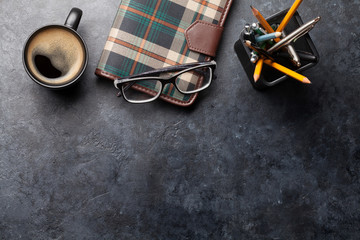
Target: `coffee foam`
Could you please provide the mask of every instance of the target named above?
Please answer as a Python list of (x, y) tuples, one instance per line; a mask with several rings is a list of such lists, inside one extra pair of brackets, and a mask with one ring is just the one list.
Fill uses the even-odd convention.
[[(68, 83), (75, 79), (82, 70), (85, 63), (86, 56), (85, 53), (85, 49), (80, 39), (75, 34), (63, 27), (54, 26), (52, 27), (45, 28), (41, 30), (33, 36), (28, 45), (26, 53), (26, 62), (29, 70), (32, 74), (35, 77), (40, 81), (46, 84), (53, 85), (60, 85)], [(35, 63), (35, 56), (41, 55), (50, 59), (52, 65), (57, 69), (63, 73), (59, 78), (49, 78), (40, 73)]]

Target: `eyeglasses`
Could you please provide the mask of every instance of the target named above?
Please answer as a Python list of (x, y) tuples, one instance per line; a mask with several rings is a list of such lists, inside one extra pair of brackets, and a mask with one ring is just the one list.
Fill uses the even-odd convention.
[(120, 90), (125, 100), (131, 103), (145, 103), (153, 101), (159, 97), (167, 84), (173, 84), (178, 91), (183, 94), (193, 94), (201, 91), (207, 88), (211, 83), (213, 76), (213, 72), (216, 67), (216, 61), (209, 61), (207, 62), (199, 62), (167, 67), (150, 71), (124, 78), (116, 79), (114, 82), (115, 87)]

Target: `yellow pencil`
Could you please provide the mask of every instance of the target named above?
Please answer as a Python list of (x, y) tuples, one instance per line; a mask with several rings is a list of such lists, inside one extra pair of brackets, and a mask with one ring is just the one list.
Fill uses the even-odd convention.
[(276, 31), (278, 32), (282, 32), (287, 24), (288, 24), (290, 20), (293, 16), (296, 11), (303, 0), (295, 0), (295, 1), (292, 6), (289, 10), (288, 12), (278, 27)]
[(257, 9), (252, 6), (250, 6), (252, 10), (253, 14), (258, 20), (259, 22), (264, 28), (268, 33), (273, 33), (274, 31), (271, 27), (270, 25), (261, 14)]
[(309, 80), (309, 79), (302, 75), (283, 66), (279, 64), (268, 59), (266, 59), (265, 58), (264, 63), (291, 77), (303, 83), (310, 84), (312, 83)]
[(263, 57), (260, 57), (256, 64), (255, 70), (254, 73), (254, 81), (257, 82), (260, 77), (261, 72), (262, 70), (264, 59)]

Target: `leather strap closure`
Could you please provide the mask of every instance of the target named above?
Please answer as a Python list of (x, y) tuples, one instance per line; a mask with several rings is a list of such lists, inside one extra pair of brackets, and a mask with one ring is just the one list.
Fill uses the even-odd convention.
[(220, 42), (224, 27), (200, 20), (197, 20), (185, 30), (185, 35), (188, 46), (190, 50), (197, 52), (214, 57), (215, 57), (218, 46)]

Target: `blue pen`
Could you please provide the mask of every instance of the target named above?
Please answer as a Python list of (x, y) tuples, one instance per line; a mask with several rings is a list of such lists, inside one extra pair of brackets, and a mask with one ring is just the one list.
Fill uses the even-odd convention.
[(276, 32), (272, 33), (259, 36), (255, 38), (256, 42), (261, 42), (269, 40), (276, 38), (281, 37), (282, 33), (281, 35), (281, 32)]

